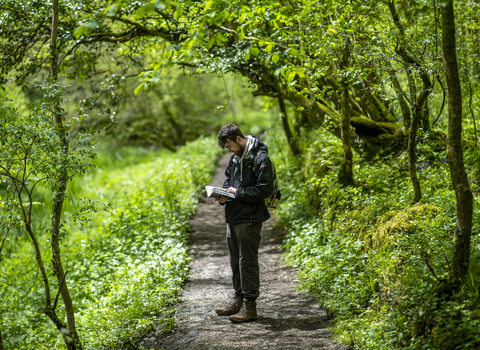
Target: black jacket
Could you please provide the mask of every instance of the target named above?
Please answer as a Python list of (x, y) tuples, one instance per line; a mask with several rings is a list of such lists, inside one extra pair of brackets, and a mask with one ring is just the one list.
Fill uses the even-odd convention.
[[(272, 164), (267, 154), (268, 150), (267, 146), (255, 138), (255, 142), (250, 157), (243, 160), (243, 180), (240, 182), (240, 176), (239, 159), (233, 154), (225, 171), (226, 179), (222, 188), (234, 187), (237, 189), (236, 198), (226, 203), (225, 212), (226, 222), (230, 224), (235, 224), (257, 222), (263, 222), (269, 219), (270, 215), (264, 201), (265, 198), (269, 197), (273, 190), (272, 178), (273, 178)], [(254, 159), (257, 155), (256, 164), (254, 164)], [(265, 152), (257, 153), (261, 150)]]

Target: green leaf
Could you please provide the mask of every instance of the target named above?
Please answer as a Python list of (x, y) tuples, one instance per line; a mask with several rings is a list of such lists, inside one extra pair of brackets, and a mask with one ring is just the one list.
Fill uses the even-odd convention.
[(183, 12), (184, 7), (184, 3), (179, 3), (174, 13), (174, 18), (178, 20), (181, 16)]
[(114, 5), (109, 6), (104, 13), (108, 16), (115, 16), (117, 11), (117, 8), (121, 5), (117, 4), (112, 4)]
[(238, 18), (238, 21), (240, 24), (244, 23), (246, 15), (244, 11), (243, 14), (242, 12)]
[(136, 13), (135, 12), (134, 18), (137, 19), (144, 17), (149, 15), (155, 11), (155, 7), (153, 3), (149, 2), (142, 4)]
[(217, 39), (218, 39), (223, 42), (228, 41), (228, 39), (224, 34), (219, 32), (218, 34), (217, 32)]
[(288, 51), (290, 55), (294, 56), (295, 58), (298, 54), (298, 50), (294, 48), (290, 48)]
[(81, 20), (83, 20), (91, 17), (93, 14), (89, 13), (87, 14), (86, 14), (83, 16), (82, 16)]
[(213, 45), (215, 42), (215, 37), (211, 37), (208, 42), (207, 45), (207, 49), (210, 49)]
[(259, 53), (259, 49), (256, 47), (250, 47), (250, 52), (252, 55), (257, 57)]
[(208, 1), (205, 5), (205, 11), (211, 8), (212, 6), (215, 2), (214, 0), (212, 0)]
[(93, 20), (85, 23), (76, 28), (73, 33), (76, 38), (78, 38), (84, 35), (86, 36), (93, 32), (97, 27), (101, 25), (101, 23), (97, 20), (95, 19)]
[(155, 0), (154, 5), (156, 9), (161, 11), (165, 10), (166, 6), (164, 2), (160, 1), (156, 1)]
[(247, 62), (250, 58), (251, 56), (249, 51), (244, 57), (244, 61)]
[(135, 96), (137, 96), (142, 90), (144, 85), (143, 83), (139, 85), (134, 91)]
[(271, 52), (274, 46), (273, 44), (269, 44), (269, 46), (268, 44), (265, 50), (267, 53)]
[(92, 29), (92, 31), (101, 25), (101, 24), (98, 20), (94, 19), (92, 21), (86, 22), (83, 26), (89, 29)]
[(195, 35), (194, 42), (198, 44), (199, 44), (203, 42), (203, 39), (205, 34), (202, 30), (201, 32), (197, 32)]
[(222, 16), (225, 21), (230, 15), (230, 12), (226, 9), (222, 12)]
[(276, 64), (279, 60), (279, 56), (276, 54), (275, 53), (272, 57), (272, 61)]
[(80, 26), (76, 28), (75, 29), (73, 33), (73, 34), (77, 39), (81, 37), (82, 36), (84, 32), (84, 27), (82, 26)]
[(239, 34), (238, 32), (238, 37), (240, 40), (244, 40), (243, 39), (245, 35), (243, 28), (241, 28)]

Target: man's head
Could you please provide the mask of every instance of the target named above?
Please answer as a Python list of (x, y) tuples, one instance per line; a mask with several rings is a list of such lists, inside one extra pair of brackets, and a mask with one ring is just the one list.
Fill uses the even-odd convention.
[(235, 154), (238, 158), (242, 156), (246, 146), (246, 139), (240, 129), (236, 125), (232, 124), (228, 124), (223, 126), (220, 131), (218, 137), (218, 144), (223, 148), (227, 148), (228, 151)]

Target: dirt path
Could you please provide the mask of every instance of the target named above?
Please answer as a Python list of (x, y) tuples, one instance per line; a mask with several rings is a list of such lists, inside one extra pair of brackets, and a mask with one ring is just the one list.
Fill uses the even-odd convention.
[[(192, 222), (191, 244), (193, 252), (190, 277), (180, 296), (175, 334), (162, 335), (160, 330), (153, 331), (141, 344), (147, 349), (181, 350), (240, 349), (258, 350), (263, 349), (328, 349), (343, 350), (348, 349), (345, 345), (334, 342), (327, 328), (329, 322), (324, 311), (317, 306), (314, 300), (295, 290), (296, 280), (295, 271), (286, 267), (281, 264), (280, 235), (278, 231), (272, 228), (271, 219), (264, 224), (259, 254), (261, 287), (257, 305), (259, 317), (257, 321), (240, 324), (231, 323), (227, 317), (217, 316), (214, 310), (217, 306), (223, 306), (232, 296), (231, 276), (225, 234), (225, 225), (223, 208), (211, 199), (205, 199), (198, 205), (197, 216)], [(221, 158), (211, 184), (220, 185), (224, 182), (224, 170), (231, 155), (227, 154)]]

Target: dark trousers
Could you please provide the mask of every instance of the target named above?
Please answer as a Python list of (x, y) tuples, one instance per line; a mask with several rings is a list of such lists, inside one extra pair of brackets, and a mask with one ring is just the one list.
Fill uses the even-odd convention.
[(258, 258), (258, 252), (261, 236), (262, 223), (237, 224), (227, 224), (227, 242), (229, 250), (231, 270), (232, 268), (232, 281), (236, 296), (241, 296), (248, 300), (255, 301), (259, 294), (259, 288), (260, 284)]

